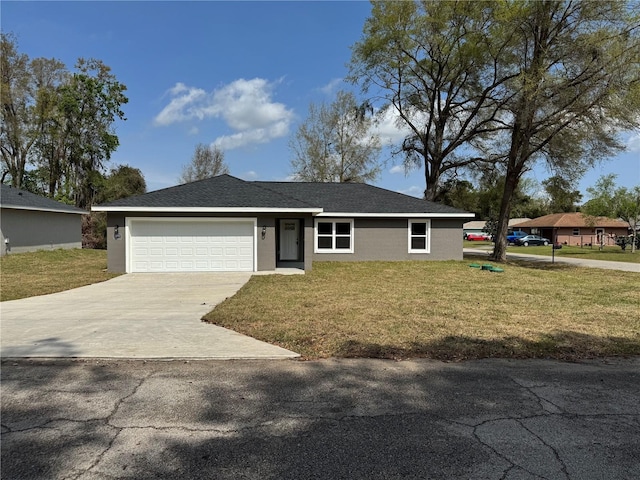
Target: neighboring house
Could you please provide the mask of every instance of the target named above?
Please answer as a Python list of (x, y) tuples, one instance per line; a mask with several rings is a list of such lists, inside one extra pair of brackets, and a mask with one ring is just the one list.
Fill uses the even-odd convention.
[(310, 270), (314, 261), (421, 260), (462, 259), (462, 223), (474, 214), (365, 184), (244, 181), (228, 175), (215, 177), (94, 206), (92, 210), (107, 212), (108, 269), (117, 272), (218, 271), (261, 271), (287, 267)]
[(486, 221), (477, 220), (473, 220), (463, 224), (463, 235), (465, 236), (470, 233), (475, 234), (479, 234), (484, 233), (484, 229), (486, 225)]
[(628, 226), (625, 222), (605, 217), (588, 217), (580, 213), (558, 213), (540, 217), (518, 224), (518, 228), (533, 234), (538, 234), (555, 242), (567, 245), (615, 245), (615, 237), (620, 236), (628, 235)]
[(508, 225), (508, 231), (515, 231), (519, 230), (519, 227), (521, 223), (531, 220), (527, 217), (523, 217), (521, 218), (513, 218), (509, 220)]
[[(486, 221), (473, 220), (475, 221), (470, 221), (463, 224), (463, 234), (474, 233), (484, 233), (484, 229), (486, 225)], [(525, 221), (531, 220), (528, 218), (515, 218), (509, 220), (508, 225), (509, 231), (517, 230), (517, 225)]]
[(28, 251), (76, 248), (82, 248), (82, 215), (89, 212), (78, 208), (57, 202), (51, 199), (5, 185), (0, 185), (0, 242), (1, 254), (26, 252)]

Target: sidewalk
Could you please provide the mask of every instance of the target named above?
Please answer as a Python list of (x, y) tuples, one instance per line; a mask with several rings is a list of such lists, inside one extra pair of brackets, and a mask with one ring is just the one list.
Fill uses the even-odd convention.
[[(553, 256), (545, 256), (522, 253), (516, 253), (508, 252), (507, 257), (513, 259), (525, 259), (529, 261), (536, 261), (548, 263), (552, 262), (559, 263), (569, 264), (582, 267), (595, 268), (633, 272), (640, 273), (640, 264), (631, 263), (584, 259), (580, 259), (556, 256), (554, 261)], [(492, 250), (492, 246), (490, 251), (478, 248), (464, 248), (463, 251), (465, 253), (489, 256)]]

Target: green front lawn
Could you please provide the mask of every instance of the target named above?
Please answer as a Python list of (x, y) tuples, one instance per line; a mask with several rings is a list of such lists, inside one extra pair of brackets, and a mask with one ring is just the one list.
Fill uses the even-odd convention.
[(119, 275), (106, 272), (107, 265), (106, 250), (79, 249), (65, 250), (58, 250), (10, 254), (0, 259), (0, 301), (11, 300), (58, 292), (103, 281)]
[(315, 262), (313, 271), (303, 276), (255, 276), (233, 297), (226, 300), (206, 316), (204, 320), (298, 352), (307, 358), (342, 357), (366, 357), (389, 358), (427, 357), (452, 360), (487, 357), (536, 358), (545, 357), (570, 359), (600, 356), (640, 354), (640, 276), (634, 273), (580, 268), (559, 264), (539, 265), (514, 262), (503, 265), (503, 274), (468, 267), (470, 262), (444, 262)]

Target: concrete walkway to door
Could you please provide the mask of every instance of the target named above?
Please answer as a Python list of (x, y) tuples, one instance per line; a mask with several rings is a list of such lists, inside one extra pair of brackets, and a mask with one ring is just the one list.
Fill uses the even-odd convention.
[(0, 356), (5, 357), (65, 357), (179, 359), (236, 359), (287, 358), (298, 357), (295, 353), (224, 328), (201, 322), (201, 317), (225, 299), (234, 295), (253, 275), (249, 273), (194, 273), (126, 274), (104, 282), (53, 294), (0, 303)]

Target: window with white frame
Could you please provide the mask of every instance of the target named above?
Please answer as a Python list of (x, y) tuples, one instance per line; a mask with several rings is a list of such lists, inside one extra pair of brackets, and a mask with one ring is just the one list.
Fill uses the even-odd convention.
[(572, 235), (575, 236), (580, 236), (580, 228), (573, 228), (573, 230)]
[(409, 220), (408, 237), (408, 248), (409, 253), (430, 253), (430, 220), (422, 219), (417, 219), (415, 220)]
[(353, 219), (316, 219), (315, 238), (315, 253), (353, 253)]

